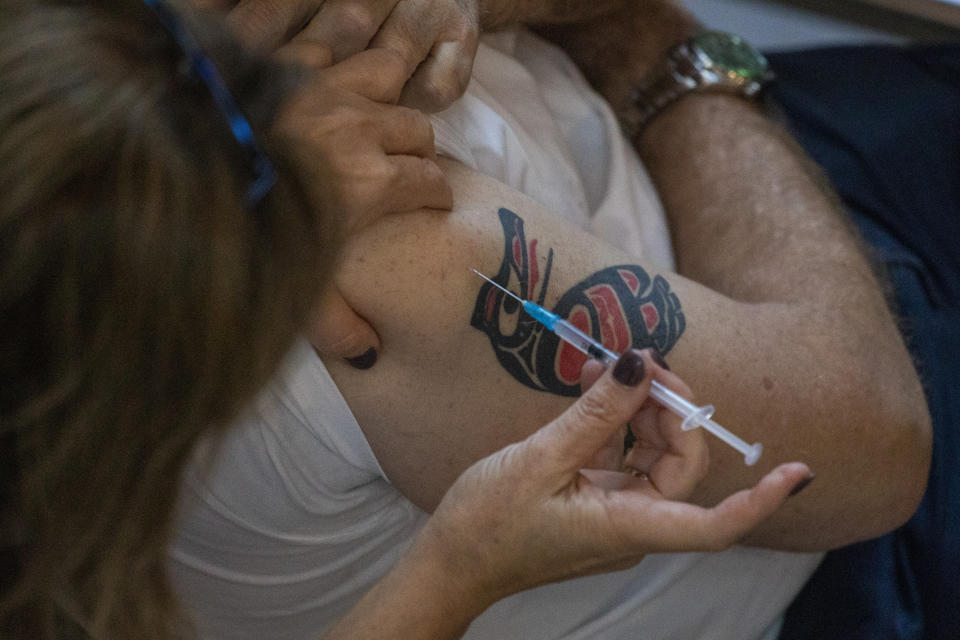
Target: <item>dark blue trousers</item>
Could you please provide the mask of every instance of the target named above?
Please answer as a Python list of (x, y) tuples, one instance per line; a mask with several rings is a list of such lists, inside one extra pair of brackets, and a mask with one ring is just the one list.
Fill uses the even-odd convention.
[[(830, 552), (789, 610), (780, 640), (816, 640), (960, 639), (960, 45), (914, 48), (860, 47), (810, 51), (770, 56), (779, 79), (772, 89), (773, 98), (781, 104), (795, 137), (824, 169), (890, 279), (903, 332), (925, 387), (934, 427), (933, 461), (927, 491), (916, 514), (906, 525), (884, 536)], [(891, 467), (888, 481), (896, 484), (899, 470)]]

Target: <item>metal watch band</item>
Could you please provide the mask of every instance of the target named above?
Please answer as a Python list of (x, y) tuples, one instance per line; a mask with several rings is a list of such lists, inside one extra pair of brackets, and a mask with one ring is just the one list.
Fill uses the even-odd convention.
[(701, 37), (720, 36), (739, 42), (738, 47), (750, 46), (735, 36), (718, 32), (705, 32), (669, 50), (660, 64), (631, 95), (632, 108), (621, 119), (624, 130), (632, 139), (666, 108), (687, 94), (696, 91), (714, 91), (749, 99), (757, 97), (763, 86), (773, 78), (761, 54), (754, 51), (762, 63), (763, 68), (755, 69), (762, 74), (753, 76), (725, 69), (722, 63), (716, 64), (698, 53), (698, 46), (702, 46)]
[(689, 61), (692, 52), (687, 42), (672, 49), (655, 73), (651, 75), (645, 83), (635, 89), (631, 97), (632, 104), (636, 109), (633, 120), (630, 124), (631, 131), (626, 132), (632, 137), (643, 130), (650, 121), (668, 106), (686, 94), (698, 88), (699, 84), (697, 80), (698, 71)]

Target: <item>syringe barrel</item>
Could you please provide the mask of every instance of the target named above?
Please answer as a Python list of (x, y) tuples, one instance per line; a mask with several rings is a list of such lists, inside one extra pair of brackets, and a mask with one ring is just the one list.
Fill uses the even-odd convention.
[[(747, 464), (752, 466), (761, 455), (762, 447), (760, 443), (750, 445), (710, 419), (714, 411), (713, 405), (697, 406), (681, 396), (654, 380), (651, 385), (650, 395), (659, 403), (684, 419), (684, 430), (701, 426), (743, 453)], [(619, 356), (561, 317), (534, 303), (521, 300), (522, 306), (532, 317), (552, 331), (560, 338), (585, 354), (609, 365), (615, 364)]]
[(678, 415), (685, 418), (699, 408), (688, 400), (658, 382), (654, 380), (651, 385), (650, 395), (659, 403), (663, 406), (673, 411)]
[(619, 356), (604, 347), (598, 342), (594, 340), (569, 322), (562, 319), (558, 319), (552, 328), (555, 334), (566, 342), (570, 344), (589, 356), (595, 358), (608, 365), (611, 365), (616, 362)]

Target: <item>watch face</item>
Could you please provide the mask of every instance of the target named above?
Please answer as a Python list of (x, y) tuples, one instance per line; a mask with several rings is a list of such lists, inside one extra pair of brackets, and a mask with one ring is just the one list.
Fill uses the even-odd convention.
[(718, 67), (722, 70), (753, 80), (757, 80), (763, 77), (768, 68), (768, 62), (764, 56), (740, 37), (720, 32), (706, 32), (695, 37), (693, 42), (701, 57), (705, 56), (713, 67)]

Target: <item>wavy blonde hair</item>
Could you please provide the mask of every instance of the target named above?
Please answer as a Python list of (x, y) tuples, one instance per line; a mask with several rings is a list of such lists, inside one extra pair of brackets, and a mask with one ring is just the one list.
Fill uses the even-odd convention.
[[(230, 420), (273, 372), (292, 340), (322, 282), (329, 231), (313, 212), (279, 149), (270, 150), (281, 178), (257, 209), (245, 210), (242, 198), (251, 177), (249, 164), (204, 85), (190, 74), (180, 48), (140, 0), (0, 1), (0, 428), (2, 486), (0, 628), (3, 637), (169, 638), (184, 632), (165, 577), (165, 554), (182, 470), (198, 438)], [(269, 150), (269, 123), (295, 76), (248, 55), (214, 22), (184, 16), (196, 37), (218, 65), (261, 140)]]

